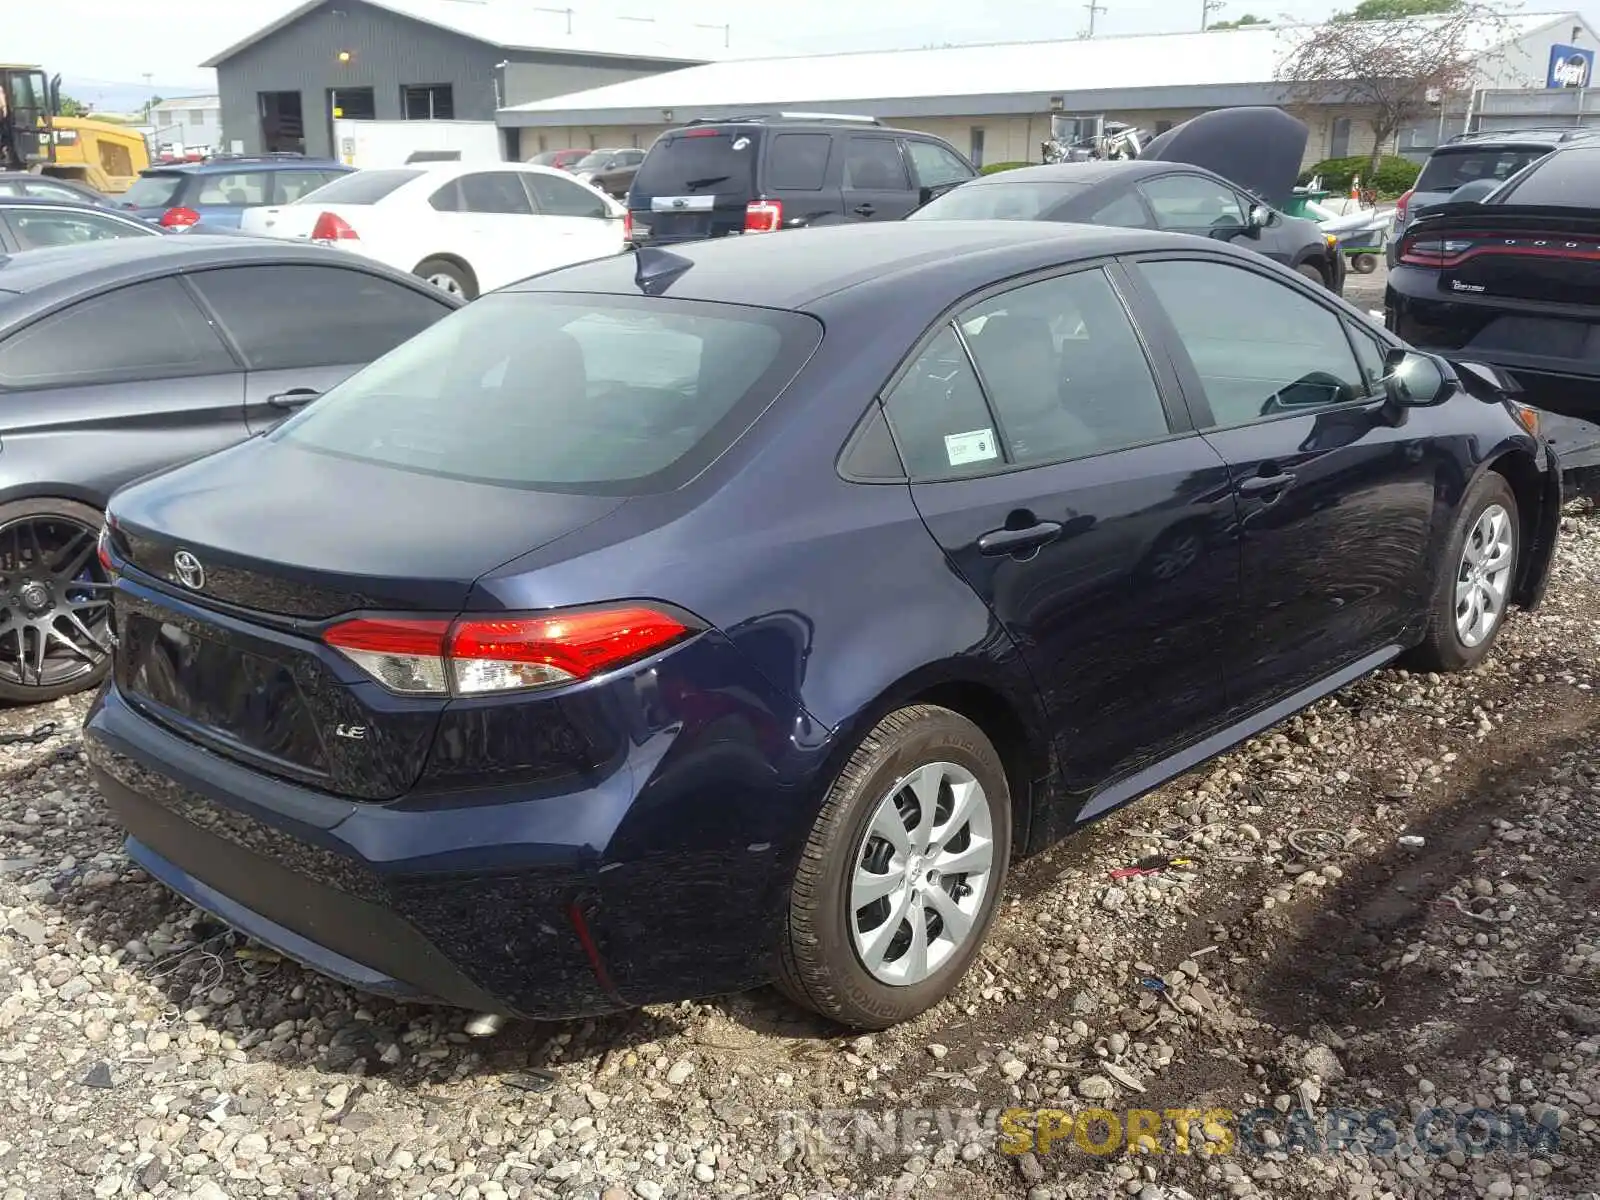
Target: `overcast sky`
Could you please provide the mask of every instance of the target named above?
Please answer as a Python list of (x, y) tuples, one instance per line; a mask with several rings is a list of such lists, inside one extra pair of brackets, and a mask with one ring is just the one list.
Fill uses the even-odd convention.
[[(1087, 27), (1089, 14), (1083, 4), (1024, 0), (985, 5), (979, 0), (813, 0), (799, 8), (792, 5), (771, 8), (721, 0), (564, 0), (529, 0), (530, 7), (582, 6), (580, 10), (648, 14), (666, 26), (673, 11), (682, 11), (684, 23), (731, 23), (733, 47), (803, 53), (961, 42), (1074, 37)], [(294, 0), (206, 0), (184, 6), (181, 19), (168, 19), (162, 6), (123, 0), (77, 0), (53, 6), (39, 0), (0, 0), (6, 10), (0, 59), (40, 63), (75, 80), (141, 83), (147, 73), (158, 86), (214, 89), (215, 75), (196, 64), (295, 6)], [(1095, 14), (1097, 35), (1197, 30), (1201, 0), (1099, 0), (1105, 11)], [(1267, 0), (1259, 5), (1230, 0), (1212, 19), (1233, 19), (1247, 12), (1272, 18), (1317, 19), (1344, 5), (1331, 0)], [(1524, 10), (1560, 10), (1559, 4), (1536, 2)], [(783, 20), (804, 11), (804, 22)], [(563, 19), (551, 16), (559, 29)]]

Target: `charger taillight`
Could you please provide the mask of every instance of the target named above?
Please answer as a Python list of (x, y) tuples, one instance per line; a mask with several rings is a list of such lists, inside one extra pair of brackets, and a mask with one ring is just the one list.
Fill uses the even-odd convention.
[(1397, 199), (1395, 211), (1397, 224), (1404, 225), (1408, 217), (1409, 205), (1414, 194), (1414, 189), (1409, 189)]
[(747, 203), (744, 228), (746, 233), (761, 233), (777, 231), (781, 228), (783, 217), (783, 206), (780, 200), (755, 200)]
[(689, 619), (641, 603), (531, 615), (465, 616), (456, 619), (432, 618), (364, 617), (346, 621), (327, 629), (322, 638), (386, 689), (400, 694), (471, 696), (560, 686), (588, 679), (663, 650), (698, 631)]

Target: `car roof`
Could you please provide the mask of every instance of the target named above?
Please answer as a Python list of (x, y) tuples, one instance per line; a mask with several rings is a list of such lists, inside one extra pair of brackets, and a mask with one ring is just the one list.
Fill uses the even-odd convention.
[(1544, 146), (1557, 147), (1600, 135), (1600, 130), (1573, 127), (1569, 128), (1555, 128), (1482, 131), (1457, 136), (1436, 147), (1432, 153), (1436, 154), (1501, 146)]
[(68, 200), (55, 197), (25, 196), (0, 196), (0, 205), (33, 208), (56, 208), (93, 213), (102, 216), (107, 214), (120, 215), (131, 221), (138, 221), (131, 213), (118, 213), (113, 209), (87, 201)]
[[(279, 262), (353, 264), (352, 257), (325, 247), (281, 240), (219, 235), (187, 234), (180, 236), (111, 239), (78, 245), (31, 250), (0, 258), (0, 291), (24, 295), (52, 295), (60, 291), (87, 292), (101, 285), (130, 282), (175, 271), (244, 263)], [(371, 270), (377, 264), (362, 260), (361, 265)]]
[(1195, 173), (1218, 179), (1215, 173), (1203, 167), (1172, 161), (1104, 160), (1083, 161), (1019, 167), (980, 176), (961, 185), (965, 187), (980, 186), (1011, 182), (1052, 182), (1092, 184), (1115, 178), (1144, 178), (1176, 172)]
[(942, 304), (1012, 275), (1112, 254), (1164, 248), (1196, 248), (1196, 239), (1180, 235), (1113, 227), (1022, 221), (951, 221), (821, 226), (766, 236), (728, 237), (672, 246), (669, 251), (652, 248), (544, 273), (504, 290), (640, 294), (634, 275), (643, 255), (666, 254), (693, 264), (664, 290), (668, 297), (794, 310), (809, 308), (828, 295), (874, 287), (917, 295), (920, 301), (946, 296)]
[(219, 159), (195, 163), (172, 163), (154, 164), (140, 174), (190, 174), (233, 173), (243, 170), (326, 170), (331, 168), (346, 171), (352, 170), (347, 165), (333, 160), (294, 158), (247, 157)]

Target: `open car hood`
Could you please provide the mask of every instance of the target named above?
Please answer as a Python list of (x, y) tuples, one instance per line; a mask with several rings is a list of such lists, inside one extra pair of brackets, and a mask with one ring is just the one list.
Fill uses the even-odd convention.
[(1210, 170), (1278, 208), (1290, 198), (1299, 175), (1309, 135), (1308, 125), (1281, 109), (1264, 105), (1216, 110), (1199, 115), (1154, 138), (1141, 151), (1139, 159), (1184, 163)]

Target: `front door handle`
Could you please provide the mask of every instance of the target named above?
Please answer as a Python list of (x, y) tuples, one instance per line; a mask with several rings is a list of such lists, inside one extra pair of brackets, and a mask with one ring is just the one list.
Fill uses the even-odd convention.
[(302, 406), (319, 397), (321, 393), (317, 390), (306, 388), (298, 388), (267, 396), (267, 403), (273, 407), (285, 409), (294, 409)]
[(864, 203), (855, 207), (852, 211), (856, 214), (863, 217), (871, 217), (876, 210), (872, 204), (868, 203)]
[(1002, 528), (982, 535), (977, 542), (980, 553), (990, 556), (1010, 555), (1035, 550), (1059, 537), (1063, 528), (1059, 522), (1042, 521), (1028, 527), (1019, 529)]
[(1245, 479), (1238, 484), (1237, 491), (1242, 495), (1251, 496), (1280, 492), (1292, 485), (1296, 477), (1290, 473), (1258, 475)]

